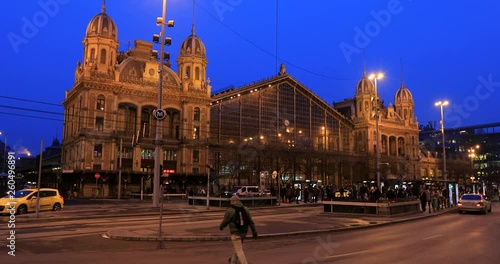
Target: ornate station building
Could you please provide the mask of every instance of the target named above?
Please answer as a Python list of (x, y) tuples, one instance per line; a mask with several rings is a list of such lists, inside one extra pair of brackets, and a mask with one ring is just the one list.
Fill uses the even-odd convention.
[[(228, 89), (212, 94), (207, 72), (206, 48), (193, 28), (191, 34), (182, 42), (177, 62), (177, 72), (171, 69), (169, 61), (160, 62), (151, 42), (136, 40), (133, 50), (119, 52), (118, 28), (103, 6), (102, 11), (89, 21), (83, 41), (83, 59), (76, 66), (74, 85), (67, 92), (63, 104), (65, 108), (62, 161), (64, 188), (77, 188), (80, 196), (116, 197), (120, 172), (123, 180), (124, 193), (128, 195), (139, 192), (151, 193), (154, 163), (156, 119), (152, 116), (158, 102), (159, 67), (163, 67), (162, 105), (168, 116), (161, 123), (161, 164), (163, 168), (163, 183), (168, 183), (171, 192), (185, 192), (192, 188), (201, 188), (210, 174), (215, 193), (222, 186), (227, 187), (244, 184), (274, 186), (279, 178), (283, 184), (291, 185), (312, 182), (319, 185), (343, 186), (376, 180), (376, 129), (375, 110), (379, 111), (380, 172), (383, 182), (417, 180), (428, 176), (428, 171), (432, 171), (432, 178), (439, 179), (440, 160), (420, 150), (418, 125), (414, 112), (414, 103), (411, 91), (403, 84), (395, 90), (394, 102), (386, 106), (378, 96), (373, 82), (364, 74), (353, 88), (354, 98), (331, 104), (326, 102), (287, 73), (284, 64), (275, 76), (237, 88)], [(424, 172), (420, 166), (423, 159), (426, 165)]]
[[(137, 40), (133, 49), (126, 52), (119, 52), (118, 28), (112, 18), (107, 14), (105, 4), (100, 12), (88, 24), (83, 42), (83, 60), (76, 65), (74, 85), (67, 92), (63, 102), (65, 114), (62, 161), (63, 176), (66, 188), (75, 187), (81, 190), (80, 194), (86, 196), (94, 196), (96, 186), (101, 196), (116, 196), (120, 162), (124, 185), (137, 186), (143, 181), (145, 191), (151, 190), (153, 177), (156, 123), (153, 112), (158, 104), (159, 67), (158, 52), (153, 50), (153, 43)], [(161, 156), (163, 168), (167, 173), (198, 174), (206, 174), (208, 159), (208, 145), (206, 141), (209, 132), (210, 86), (206, 74), (207, 63), (205, 46), (195, 33), (194, 24), (191, 34), (182, 42), (177, 60), (178, 73), (172, 70), (168, 61), (160, 63), (163, 69), (162, 105), (168, 116), (162, 121)]]

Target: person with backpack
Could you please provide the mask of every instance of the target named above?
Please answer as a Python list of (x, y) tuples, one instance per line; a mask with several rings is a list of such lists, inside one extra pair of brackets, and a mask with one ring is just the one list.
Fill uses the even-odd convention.
[(230, 207), (226, 211), (224, 218), (220, 225), (221, 232), (225, 227), (229, 225), (229, 229), (234, 250), (233, 256), (229, 258), (228, 262), (232, 264), (236, 264), (239, 260), (241, 264), (246, 264), (248, 263), (245, 256), (242, 245), (243, 241), (246, 237), (249, 226), (251, 229), (253, 238), (257, 238), (257, 234), (254, 223), (252, 219), (248, 208), (242, 204), (238, 196), (236, 195), (230, 199), (231, 203)]

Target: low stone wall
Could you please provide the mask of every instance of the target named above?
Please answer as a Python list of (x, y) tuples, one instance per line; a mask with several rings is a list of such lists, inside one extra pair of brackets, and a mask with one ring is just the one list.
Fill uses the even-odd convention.
[[(240, 197), (240, 201), (246, 206), (271, 206), (277, 204), (277, 197)], [(230, 198), (210, 197), (209, 200), (209, 206), (222, 207), (226, 207), (230, 206)], [(193, 205), (206, 206), (207, 198), (206, 196), (188, 196), (189, 205)]]
[(420, 212), (420, 201), (418, 200), (392, 201), (394, 200), (381, 200), (376, 202), (350, 201), (323, 201), (324, 212), (344, 213), (357, 214), (378, 215), (387, 216), (403, 214), (415, 212)]

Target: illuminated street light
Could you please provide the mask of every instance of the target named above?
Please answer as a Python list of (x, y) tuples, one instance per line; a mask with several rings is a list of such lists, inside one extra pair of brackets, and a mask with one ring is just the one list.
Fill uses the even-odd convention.
[(441, 119), (440, 123), (441, 125), (442, 141), (442, 145), (443, 157), (442, 155), (443, 161), (443, 177), (446, 182), (447, 180), (447, 176), (446, 161), (445, 142), (444, 123), (444, 112), (443, 107), (449, 105), (449, 102), (447, 101), (439, 101), (435, 103), (435, 106), (440, 106), (441, 115)]
[[(477, 145), (473, 147), (470, 147), (468, 150), (468, 155), (470, 159), (470, 162), (472, 174), (471, 179), (475, 178), (474, 167), (474, 160), (477, 156), (476, 151), (476, 149), (480, 149), (478, 148), (481, 146)], [(474, 180), (473, 182), (472, 180), (471, 184), (473, 187), (475, 193), (475, 191)], [(479, 181), (479, 176), (478, 179)]]
[(375, 74), (370, 74), (369, 78), (370, 80), (374, 80), (375, 94), (375, 109), (376, 131), (376, 166), (377, 186), (380, 191), (381, 191), (380, 167), (380, 156), (379, 135), (379, 102), (377, 88), (377, 80), (379, 80), (383, 78), (384, 77), (383, 73), (379, 73)]

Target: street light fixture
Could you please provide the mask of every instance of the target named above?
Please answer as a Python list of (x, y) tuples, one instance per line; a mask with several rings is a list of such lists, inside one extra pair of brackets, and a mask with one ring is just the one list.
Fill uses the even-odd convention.
[(449, 102), (445, 100), (446, 101), (439, 101), (435, 103), (435, 106), (440, 106), (441, 118), (440, 125), (441, 123), (442, 142), (442, 149), (443, 155), (442, 153), (443, 161), (443, 175), (444, 181), (447, 181), (447, 177), (446, 160), (445, 142), (444, 123), (444, 106), (450, 105), (449, 104)]
[(161, 31), (160, 35), (153, 35), (153, 41), (160, 44), (160, 55), (159, 66), (158, 103), (157, 109), (155, 110), (154, 115), (157, 120), (156, 125), (155, 150), (154, 166), (153, 203), (153, 207), (159, 207), (160, 197), (163, 198), (163, 194), (160, 189), (160, 165), (161, 139), (162, 135), (161, 126), (161, 122), (166, 116), (166, 112), (162, 108), (162, 89), (164, 66), (164, 62), (165, 58), (169, 58), (169, 54), (165, 54), (164, 49), (164, 45), (171, 45), (171, 39), (165, 37), (165, 26), (171, 27), (175, 26), (173, 20), (166, 21), (166, 0), (163, 0), (162, 13), (162, 17), (158, 17), (156, 21), (156, 25), (161, 26)]
[[(477, 149), (481, 146), (477, 145), (473, 147), (470, 147), (468, 150), (468, 155), (470, 159), (470, 162), (472, 174), (471, 179), (475, 178), (474, 167), (474, 158), (477, 157), (476, 150)], [(474, 183), (472, 180), (471, 184), (474, 188)]]
[(375, 109), (376, 131), (376, 166), (377, 186), (380, 191), (381, 191), (380, 167), (380, 156), (379, 135), (379, 99), (377, 90), (378, 86), (377, 81), (378, 80), (382, 79), (384, 77), (383, 73), (377, 73), (375, 74), (370, 74), (369, 77), (370, 80), (374, 80), (375, 94)]

